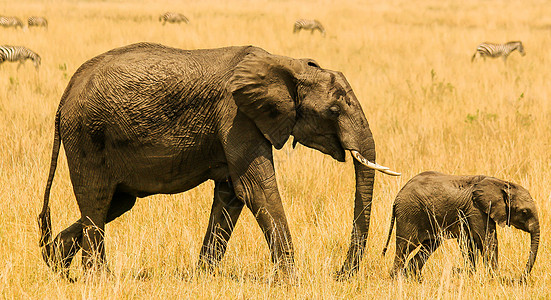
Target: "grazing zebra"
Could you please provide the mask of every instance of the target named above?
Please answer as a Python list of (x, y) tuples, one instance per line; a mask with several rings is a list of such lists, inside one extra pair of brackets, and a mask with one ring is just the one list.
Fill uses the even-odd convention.
[(164, 26), (167, 23), (165, 22), (174, 23), (181, 23), (179, 22), (189, 23), (189, 22), (188, 18), (183, 15), (184, 14), (170, 12), (166, 12), (159, 17), (159, 22), (160, 20)]
[(478, 46), (474, 54), (471, 59), (472, 63), (478, 54), (481, 57), (485, 60), (487, 56), (494, 58), (503, 57), (503, 61), (506, 62), (507, 58), (513, 50), (518, 50), (523, 57), (525, 54), (524, 48), (521, 41), (512, 41), (505, 44), (501, 44), (483, 43)]
[(23, 28), (23, 24), (21, 20), (20, 19), (16, 17), (12, 17), (0, 16), (0, 26), (7, 27), (12, 27), (17, 28), (18, 26), (22, 28)]
[(34, 26), (39, 27), (43, 27), (47, 28), (48, 27), (48, 23), (46, 19), (42, 17), (34, 16), (32, 16), (28, 18), (28, 27), (32, 27)]
[(22, 64), (28, 59), (32, 60), (33, 64), (37, 70), (41, 63), (41, 59), (39, 55), (29, 49), (22, 46), (16, 46), (2, 45), (0, 48), (0, 64), (6, 61), (13, 62), (19, 62), (17, 69), (19, 69)]
[(322, 35), (325, 36), (325, 30), (321, 23), (317, 20), (312, 20), (300, 19), (296, 21), (295, 20), (294, 26), (293, 33), (296, 33), (303, 29), (306, 30), (311, 30), (312, 35), (315, 30), (319, 30)]

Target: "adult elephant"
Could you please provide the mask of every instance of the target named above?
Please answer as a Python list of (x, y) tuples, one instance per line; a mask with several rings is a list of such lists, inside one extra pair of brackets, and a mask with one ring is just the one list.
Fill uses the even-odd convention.
[[(209, 179), (215, 180), (214, 198), (208, 228), (200, 253), (199, 267), (210, 270), (223, 258), (227, 243), (244, 205), (250, 209), (264, 233), (274, 261), (284, 277), (294, 271), (294, 252), (287, 222), (276, 183), (272, 147), (280, 149), (291, 135), (302, 144), (327, 154), (339, 161), (345, 161), (345, 150), (350, 150), (355, 158), (356, 188), (353, 228), (350, 249), (340, 274), (347, 275), (356, 271), (364, 249), (369, 225), (375, 169), (394, 175), (399, 175), (375, 163), (375, 147), (372, 135), (360, 104), (342, 73), (323, 69), (315, 61), (308, 59), (294, 59), (270, 54), (260, 48), (249, 46), (187, 51), (148, 43), (138, 43), (109, 51), (84, 63), (72, 77), (63, 95), (55, 117), (55, 132), (51, 165), (45, 193), (43, 209), (39, 216), (43, 257), (49, 266), (65, 274), (76, 252), (83, 248), (83, 265), (87, 269), (104, 265), (105, 256), (103, 232), (105, 225), (133, 207), (137, 198), (159, 193), (170, 194), (186, 191)], [(49, 197), (61, 141), (64, 145), (74, 191), (81, 213), (81, 218), (64, 230), (52, 242)]]
[[(465, 258), (469, 261), (472, 268), (476, 268), (476, 257), (478, 252), (482, 253), (483, 261), (496, 271), (498, 266), (498, 245), (496, 224), (511, 226), (530, 233), (531, 239), (530, 253), (522, 279), (530, 273), (535, 262), (538, 250), (540, 235), (538, 212), (534, 201), (527, 190), (518, 184), (483, 175), (467, 176), (456, 176), (431, 171), (421, 173), (411, 179), (400, 191), (395, 199), (388, 238), (383, 253), (385, 254), (392, 232), (394, 221), (396, 219), (396, 252), (392, 276), (401, 273), (419, 275), (425, 262), (441, 243), (443, 237), (459, 238)], [(420, 250), (413, 256), (407, 268), (405, 264), (409, 254), (420, 245)]]

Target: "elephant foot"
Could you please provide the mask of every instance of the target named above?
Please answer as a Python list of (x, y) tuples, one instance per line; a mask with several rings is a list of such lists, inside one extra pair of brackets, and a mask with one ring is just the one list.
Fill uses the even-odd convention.
[(295, 269), (287, 269), (283, 270), (280, 268), (275, 270), (275, 273), (270, 281), (270, 285), (286, 285), (297, 286), (299, 283), (299, 278)]
[(467, 268), (453, 267), (451, 272), (453, 276), (458, 276), (463, 274), (472, 275), (474, 272), (475, 271), (471, 268)]
[(348, 271), (338, 270), (340, 271), (336, 271), (333, 275), (334, 280), (337, 281), (342, 282), (347, 280), (351, 278), (355, 275), (356, 271)]
[(421, 283), (423, 279), (421, 272), (416, 272), (411, 270), (405, 269), (402, 269), (398, 270), (394, 270), (390, 271), (390, 278), (394, 280), (403, 281), (403, 280), (414, 281)]
[(528, 282), (529, 281), (528, 276), (524, 275), (521, 276), (517, 278), (505, 277), (500, 278), (499, 282), (505, 285), (511, 285), (515, 286), (522, 285), (526, 285)]
[(460, 275), (464, 273), (465, 272), (464, 268), (457, 267), (453, 267), (451, 272), (453, 276), (458, 275)]
[(422, 274), (418, 273), (414, 273), (412, 274), (408, 274), (407, 277), (408, 280), (413, 281), (420, 283), (424, 282), (423, 281), (423, 277)]
[(196, 272), (194, 273), (203, 274), (213, 274), (215, 270), (215, 268), (214, 264), (209, 262), (209, 260), (205, 259), (199, 259), (199, 260), (196, 267)]
[(138, 272), (133, 274), (133, 278), (137, 280), (141, 280), (143, 281), (151, 279), (153, 277), (153, 273), (152, 268), (143, 268), (138, 271)]
[(104, 279), (109, 280), (115, 279), (115, 275), (113, 271), (106, 265), (100, 265), (98, 266), (90, 267), (84, 271), (83, 276), (83, 280), (86, 282), (91, 282), (100, 280)]

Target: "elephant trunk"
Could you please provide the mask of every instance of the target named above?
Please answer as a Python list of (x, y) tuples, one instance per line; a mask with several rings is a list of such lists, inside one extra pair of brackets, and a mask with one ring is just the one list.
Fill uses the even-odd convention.
[[(375, 170), (366, 166), (356, 159), (353, 159), (354, 163), (356, 183), (356, 188), (354, 206), (354, 214), (353, 225), (350, 244), (346, 259), (341, 269), (337, 274), (337, 279), (342, 280), (355, 274), (358, 270), (360, 261), (361, 261), (366, 244), (368, 234), (370, 219), (373, 191)], [(370, 135), (367, 142), (367, 146), (360, 150), (362, 155), (371, 162), (375, 162), (375, 148), (373, 139)]]
[(528, 275), (531, 271), (536, 259), (540, 238), (540, 231), (539, 222), (535, 223), (530, 230), (531, 242), (529, 259), (526, 265), (525, 271), (525, 275)]

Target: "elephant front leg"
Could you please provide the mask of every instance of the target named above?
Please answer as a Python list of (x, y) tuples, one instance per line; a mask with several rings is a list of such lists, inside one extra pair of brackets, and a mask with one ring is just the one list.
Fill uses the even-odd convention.
[(277, 185), (273, 160), (272, 145), (262, 134), (251, 120), (238, 112), (237, 116), (225, 135), (222, 139), (227, 162), (236, 195), (251, 211), (262, 230), (271, 252), (272, 261), (277, 265), (277, 277), (282, 277), (292, 281), (295, 275), (294, 268), (294, 251), (289, 228), (281, 200)]
[(290, 278), (294, 277), (294, 251), (289, 227), (280, 201), (276, 201), (271, 204), (269, 199), (263, 199), (263, 201), (256, 201), (249, 206), (264, 234), (266, 240), (270, 248), (272, 261), (276, 266), (278, 270), (278, 275), (284, 278)]
[(242, 199), (247, 206), (251, 211), (262, 230), (271, 252), (272, 261), (276, 264), (277, 270), (277, 276), (292, 280), (294, 279), (294, 251), (289, 228), (277, 186), (271, 153), (271, 145), (265, 155), (257, 156), (248, 163), (246, 168), (242, 168), (238, 167), (233, 170), (244, 170), (232, 175), (235, 191), (238, 198)]
[(483, 246), (484, 246), (483, 251), (483, 262), (495, 273), (498, 269), (498, 243), (496, 227), (495, 222), (489, 226)]
[(228, 242), (242, 210), (244, 203), (236, 197), (231, 180), (224, 182), (215, 182), (214, 199), (207, 230), (201, 250), (197, 269), (212, 272), (218, 263), (224, 256)]
[[(459, 242), (461, 253), (466, 263), (466, 267), (467, 267), (469, 271), (474, 271), (476, 268), (476, 249), (474, 246), (473, 242), (471, 241), (469, 236), (465, 235), (463, 239), (463, 236)], [(461, 269), (459, 269), (454, 271), (455, 273), (459, 273), (464, 271)]]

